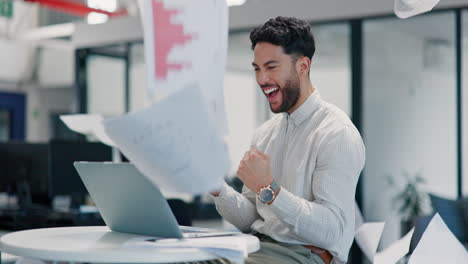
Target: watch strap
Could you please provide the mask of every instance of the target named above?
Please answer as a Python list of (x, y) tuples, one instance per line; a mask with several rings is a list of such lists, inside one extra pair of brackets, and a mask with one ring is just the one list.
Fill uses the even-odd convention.
[(275, 182), (277, 181), (272, 180), (274, 181), (270, 184), (270, 188), (275, 192), (275, 196), (277, 194), (279, 187), (279, 185)]

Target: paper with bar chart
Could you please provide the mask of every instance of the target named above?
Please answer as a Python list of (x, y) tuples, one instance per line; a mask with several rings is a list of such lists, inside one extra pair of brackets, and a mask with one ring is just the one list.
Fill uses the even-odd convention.
[(160, 99), (190, 84), (196, 83), (200, 87), (209, 107), (211, 117), (215, 120), (217, 127), (224, 135), (227, 131), (223, 89), (227, 50), (228, 22), (228, 10), (226, 0), (138, 0), (143, 24), (147, 83), (147, 88), (151, 96), (157, 94)]

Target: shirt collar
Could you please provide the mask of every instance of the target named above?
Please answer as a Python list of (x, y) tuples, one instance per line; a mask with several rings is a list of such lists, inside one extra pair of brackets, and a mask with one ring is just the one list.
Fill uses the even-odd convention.
[(315, 89), (311, 95), (296, 109), (293, 113), (289, 114), (286, 113), (289, 119), (293, 122), (295, 126), (299, 126), (300, 125), (310, 116), (318, 109), (321, 99), (320, 95), (317, 89)]

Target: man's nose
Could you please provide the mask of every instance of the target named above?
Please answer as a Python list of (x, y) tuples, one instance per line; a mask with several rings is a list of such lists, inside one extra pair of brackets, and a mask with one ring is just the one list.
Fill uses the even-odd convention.
[(269, 83), (270, 80), (269, 76), (266, 72), (260, 71), (257, 76), (257, 81), (260, 86), (264, 85)]

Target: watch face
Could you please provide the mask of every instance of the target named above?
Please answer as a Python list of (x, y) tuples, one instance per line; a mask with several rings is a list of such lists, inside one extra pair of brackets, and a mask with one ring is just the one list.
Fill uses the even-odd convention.
[(259, 193), (259, 197), (262, 202), (267, 203), (272, 201), (273, 199), (273, 191), (270, 189), (264, 189)]

